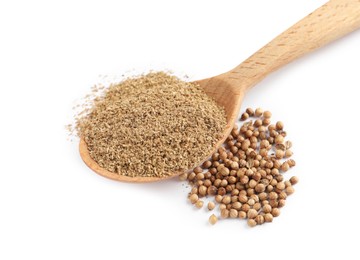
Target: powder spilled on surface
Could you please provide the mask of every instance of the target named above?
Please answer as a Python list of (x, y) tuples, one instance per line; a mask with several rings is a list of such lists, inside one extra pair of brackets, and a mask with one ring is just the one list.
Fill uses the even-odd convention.
[(77, 120), (76, 127), (78, 135), (85, 140), (90, 156), (102, 167), (112, 172), (131, 177), (139, 176), (148, 177), (164, 177), (174, 173), (192, 168), (209, 155), (215, 143), (222, 138), (221, 134), (226, 126), (225, 110), (220, 107), (196, 84), (183, 81), (174, 76), (161, 72), (153, 72), (146, 75), (127, 79), (106, 89), (103, 95), (95, 99), (90, 110)]

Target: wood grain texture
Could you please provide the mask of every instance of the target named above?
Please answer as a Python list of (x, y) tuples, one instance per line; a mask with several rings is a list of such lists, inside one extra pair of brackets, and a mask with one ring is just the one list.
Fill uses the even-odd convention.
[[(223, 137), (213, 148), (209, 156), (219, 148), (230, 133), (238, 115), (242, 101), (247, 91), (270, 73), (298, 58), (339, 38), (359, 28), (360, 26), (360, 0), (331, 0), (324, 5), (313, 12), (278, 36), (235, 68), (227, 72), (214, 77), (197, 81), (204, 89), (207, 94), (215, 99), (219, 104), (225, 108), (227, 117), (227, 126), (223, 133)], [(115, 180), (127, 182), (150, 182), (162, 180), (179, 175), (182, 172), (174, 172), (168, 177), (162, 178), (140, 177), (128, 177), (110, 172), (100, 167), (89, 155), (85, 141), (82, 139), (79, 146), (81, 156), (85, 163), (95, 172), (105, 177)]]

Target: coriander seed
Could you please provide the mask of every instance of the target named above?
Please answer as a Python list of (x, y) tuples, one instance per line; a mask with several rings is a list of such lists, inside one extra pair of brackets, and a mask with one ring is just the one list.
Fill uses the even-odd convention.
[(273, 114), (269, 111), (265, 111), (263, 114), (264, 118), (270, 118), (272, 115)]
[(197, 194), (191, 194), (189, 198), (190, 202), (193, 204), (195, 204), (199, 199)]
[(217, 224), (215, 223), (219, 220), (218, 219), (213, 213), (209, 218), (209, 223), (212, 225)]
[(234, 209), (230, 209), (230, 213), (229, 214), (230, 218), (237, 218), (238, 216), (238, 211)]
[(221, 217), (225, 219), (229, 217), (229, 210), (225, 208), (226, 209), (222, 209), (221, 212)]
[(297, 184), (299, 180), (298, 177), (294, 176), (293, 175), (290, 179), (290, 183), (293, 185)]
[(241, 120), (243, 121), (249, 118), (249, 114), (245, 112), (241, 115)]
[(247, 223), (249, 227), (255, 227), (257, 224), (255, 220), (253, 219), (248, 219)]
[(283, 122), (279, 121), (277, 122), (276, 123), (276, 130), (283, 130), (284, 126)]
[(208, 203), (207, 207), (209, 211), (213, 210), (215, 207), (215, 203), (211, 201), (209, 202)]
[(258, 214), (256, 210), (254, 209), (249, 209), (247, 212), (247, 216), (250, 220), (251, 219), (255, 218)]
[(271, 212), (271, 215), (274, 217), (278, 217), (280, 214), (280, 210), (277, 208), (273, 208)]
[(257, 117), (261, 117), (263, 113), (263, 110), (261, 108), (257, 108), (255, 111), (255, 116)]
[(273, 215), (270, 213), (266, 213), (264, 216), (265, 223), (266, 222), (272, 222), (273, 220)]
[(199, 209), (203, 207), (204, 202), (200, 200), (198, 200), (195, 204), (195, 206)]
[(247, 107), (246, 112), (249, 116), (253, 116), (255, 112), (254, 111), (252, 108), (248, 108)]

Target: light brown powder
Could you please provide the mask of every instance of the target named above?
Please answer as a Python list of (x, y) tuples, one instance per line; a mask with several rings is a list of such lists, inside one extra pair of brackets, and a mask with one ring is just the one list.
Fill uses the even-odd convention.
[(127, 79), (106, 89), (103, 95), (95, 99), (88, 113), (83, 113), (76, 125), (78, 135), (85, 140), (91, 157), (102, 167), (112, 172), (128, 176), (164, 177), (175, 172), (190, 169), (208, 156), (214, 144), (221, 139), (221, 135), (226, 125), (226, 119), (224, 109), (219, 107), (200, 87), (193, 83), (185, 82), (175, 77), (162, 72), (155, 72), (145, 75)]

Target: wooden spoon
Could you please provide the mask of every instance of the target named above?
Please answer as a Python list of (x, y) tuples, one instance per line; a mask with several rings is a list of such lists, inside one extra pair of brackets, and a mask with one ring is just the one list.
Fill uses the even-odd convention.
[[(204, 89), (207, 94), (215, 99), (219, 104), (225, 108), (227, 117), (227, 125), (223, 133), (223, 139), (218, 142), (214, 147), (209, 156), (219, 148), (229, 134), (237, 118), (240, 107), (244, 96), (247, 91), (270, 73), (303, 55), (308, 53), (357, 29), (360, 27), (360, 0), (331, 0), (304, 18), (274, 39), (238, 66), (230, 71), (217, 76), (197, 81)], [(102, 168), (89, 156), (88, 150), (85, 142), (82, 138), (80, 141), (80, 154), (84, 162), (95, 172), (105, 177), (115, 180), (127, 182), (150, 182), (162, 180), (176, 176), (183, 172), (174, 172), (171, 176), (163, 178), (147, 177), (129, 177), (113, 173)]]

